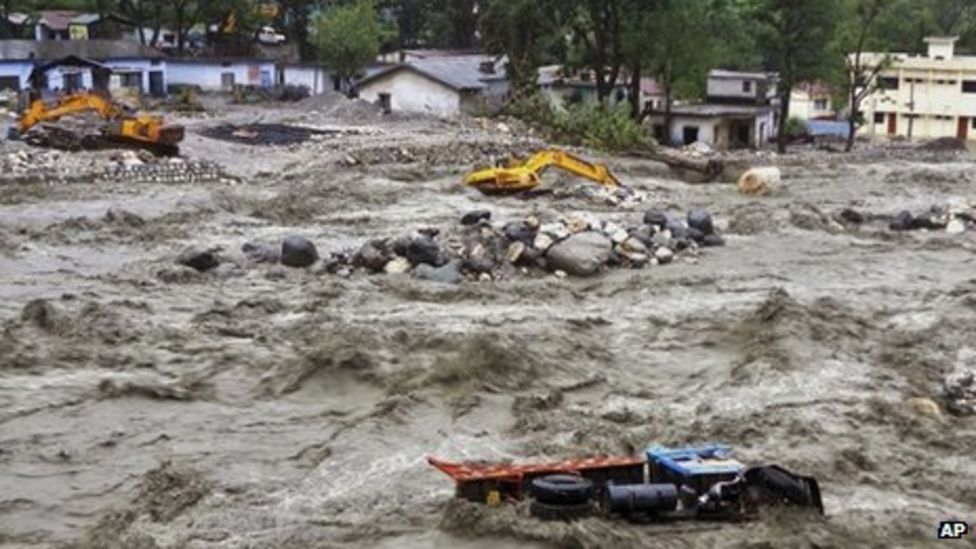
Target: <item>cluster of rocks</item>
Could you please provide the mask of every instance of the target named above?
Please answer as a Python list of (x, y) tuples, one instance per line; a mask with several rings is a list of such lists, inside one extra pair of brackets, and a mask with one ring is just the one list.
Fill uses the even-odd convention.
[(976, 371), (969, 369), (963, 369), (955, 372), (947, 377), (944, 383), (944, 394), (949, 412), (961, 416), (976, 415)]
[(671, 263), (681, 254), (695, 255), (702, 246), (724, 246), (724, 240), (716, 233), (712, 218), (704, 209), (691, 210), (686, 222), (659, 209), (646, 212), (642, 225), (625, 227), (611, 221), (602, 221), (588, 214), (577, 214), (561, 219), (544, 222), (534, 216), (506, 223), (492, 223), (490, 210), (480, 210), (467, 213), (461, 218), (460, 229), (446, 232), (433, 228), (395, 239), (373, 239), (354, 251), (332, 254), (325, 262), (326, 272), (347, 276), (356, 270), (372, 273), (403, 274), (410, 273), (417, 278), (456, 284), (464, 279), (497, 280), (523, 275), (550, 273), (560, 277), (588, 277), (596, 275), (608, 268), (640, 268)]
[(889, 228), (894, 231), (933, 230), (944, 231), (950, 234), (960, 234), (976, 228), (976, 213), (959, 208), (932, 207), (928, 212), (916, 215), (906, 209), (896, 214), (889, 224)]
[[(242, 246), (242, 251), (248, 260), (254, 263), (280, 263), (286, 266), (296, 268), (305, 268), (313, 266), (319, 259), (318, 251), (314, 243), (305, 237), (298, 235), (289, 235), (279, 244), (264, 242), (248, 242)], [(188, 246), (176, 258), (177, 263), (201, 272), (209, 271), (218, 267), (225, 261), (222, 247), (213, 247), (205, 248), (197, 246)]]
[(67, 181), (76, 178), (79, 171), (90, 173), (96, 162), (88, 162), (82, 163), (75, 160), (70, 156), (55, 150), (34, 150), (24, 149), (7, 154), (0, 158), (0, 169), (2, 169), (2, 178), (9, 181), (16, 181), (42, 179), (57, 181), (62, 180)]
[(136, 183), (170, 183), (231, 182), (234, 180), (226, 175), (222, 167), (215, 163), (203, 161), (188, 161), (182, 158), (158, 158), (146, 151), (123, 151), (117, 155), (103, 169), (99, 179), (114, 181), (120, 181)]

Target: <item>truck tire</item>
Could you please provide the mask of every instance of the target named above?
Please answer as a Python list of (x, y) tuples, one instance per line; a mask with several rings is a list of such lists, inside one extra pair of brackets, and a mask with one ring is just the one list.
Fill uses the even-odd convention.
[(573, 505), (588, 504), (594, 496), (594, 490), (593, 483), (589, 480), (580, 476), (568, 475), (551, 475), (533, 479), (531, 483), (531, 493), (535, 500), (542, 503), (552, 505)]
[(545, 503), (538, 501), (532, 501), (529, 508), (530, 514), (534, 517), (546, 521), (570, 521), (577, 520), (591, 516), (594, 510), (592, 503), (588, 502), (586, 503), (567, 505), (557, 505)]

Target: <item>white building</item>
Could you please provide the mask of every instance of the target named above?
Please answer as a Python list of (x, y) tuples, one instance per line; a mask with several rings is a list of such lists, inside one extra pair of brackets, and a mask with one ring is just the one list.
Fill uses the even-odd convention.
[(268, 88), (275, 84), (276, 72), (275, 61), (254, 59), (210, 59), (184, 58), (182, 59), (168, 59), (167, 64), (167, 83), (172, 86), (190, 86), (205, 91), (231, 91), (238, 85)]
[[(595, 103), (598, 98), (597, 86), (592, 71), (567, 71), (562, 65), (552, 65), (539, 68), (537, 83), (541, 92), (549, 101), (552, 106), (558, 109), (563, 109), (567, 104), (580, 103)], [(629, 91), (626, 79), (620, 78), (616, 83), (607, 100), (608, 104), (614, 105), (628, 101)]]
[(806, 121), (832, 119), (836, 118), (836, 113), (833, 109), (832, 90), (829, 86), (821, 82), (805, 82), (795, 86), (791, 93), (790, 116)]
[[(138, 43), (122, 40), (86, 40), (72, 41), (50, 40), (41, 42), (30, 40), (0, 40), (0, 89), (22, 90), (31, 87), (29, 78), (35, 67), (71, 56), (77, 58), (93, 61), (112, 70), (108, 88), (138, 88), (141, 93), (160, 95), (165, 94), (167, 62), (161, 52)], [(48, 90), (88, 89), (97, 87), (92, 74), (92, 66), (81, 63), (73, 65), (56, 66), (45, 72), (44, 82), (39, 83)]]
[(776, 136), (776, 118), (775, 97), (777, 76), (770, 74), (714, 70), (709, 73), (707, 85), (708, 94), (707, 102), (694, 104), (674, 104), (671, 109), (671, 130), (668, 136), (665, 128), (666, 120), (665, 106), (654, 110), (649, 119), (655, 137), (659, 142), (675, 145), (686, 145), (700, 141), (717, 149), (753, 148), (760, 147)]
[[(927, 55), (891, 54), (891, 65), (879, 75), (878, 89), (861, 103), (861, 108), (866, 122), (860, 129), (862, 134), (929, 138), (952, 137), (963, 139), (976, 139), (976, 56), (955, 56), (955, 37), (932, 37), (926, 39), (928, 50)], [(874, 66), (885, 58), (885, 54), (867, 54), (868, 64)]]
[(308, 89), (311, 95), (317, 95), (335, 91), (339, 91), (334, 73), (323, 65), (315, 63), (284, 63), (277, 66), (277, 80), (278, 84), (298, 86), (302, 86)]
[(501, 61), (491, 56), (477, 55), (431, 57), (412, 60), (397, 64), (369, 75), (355, 83), (361, 99), (382, 105), (388, 112), (406, 112), (427, 114), (440, 117), (454, 117), (461, 114), (478, 115), (492, 114), (501, 107), (508, 93), (508, 84)]

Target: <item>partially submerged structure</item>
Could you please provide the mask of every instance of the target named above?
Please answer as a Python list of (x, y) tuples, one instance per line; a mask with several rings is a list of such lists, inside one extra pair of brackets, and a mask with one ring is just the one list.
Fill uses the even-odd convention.
[(671, 118), (670, 135), (666, 130), (667, 116), (665, 105), (653, 110), (650, 119), (655, 138), (660, 142), (681, 145), (701, 142), (717, 149), (756, 148), (771, 140), (776, 134), (776, 95), (777, 75), (768, 73), (713, 70), (708, 75), (706, 102), (701, 103), (673, 105), (670, 112)]

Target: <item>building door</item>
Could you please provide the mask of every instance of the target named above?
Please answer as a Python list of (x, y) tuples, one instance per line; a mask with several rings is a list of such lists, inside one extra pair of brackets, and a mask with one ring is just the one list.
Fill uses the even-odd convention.
[(957, 138), (961, 140), (967, 140), (970, 121), (969, 117), (958, 117)]
[(164, 95), (165, 93), (163, 82), (163, 75), (162, 71), (149, 71), (149, 93), (153, 96), (159, 97)]
[(695, 126), (684, 126), (682, 131), (683, 133), (683, 144), (688, 145), (697, 142), (699, 138), (699, 127)]
[(221, 86), (224, 91), (233, 91), (235, 84), (235, 74), (232, 72), (226, 72), (221, 74)]
[(378, 94), (378, 98), (380, 106), (384, 114), (390, 114), (392, 111), (392, 97), (390, 93), (384, 93), (382, 92)]
[(888, 116), (887, 132), (889, 136), (893, 136), (897, 134), (897, 113), (889, 113)]

